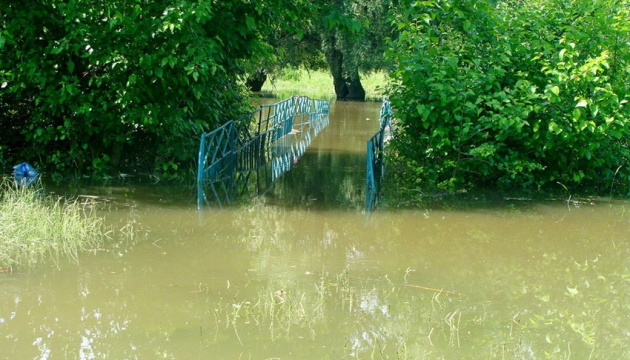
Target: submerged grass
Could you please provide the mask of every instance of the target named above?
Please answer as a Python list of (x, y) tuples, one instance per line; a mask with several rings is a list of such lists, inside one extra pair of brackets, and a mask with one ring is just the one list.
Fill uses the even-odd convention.
[(89, 200), (68, 200), (64, 198), (44, 195), (43, 190), (33, 187), (17, 187), (13, 182), (5, 181), (0, 185), (0, 266), (11, 268), (16, 267), (30, 267), (50, 260), (57, 262), (63, 257), (67, 257), (77, 261), (81, 251), (98, 247), (111, 236), (111, 231), (107, 230), (103, 219), (95, 214), (94, 202)]

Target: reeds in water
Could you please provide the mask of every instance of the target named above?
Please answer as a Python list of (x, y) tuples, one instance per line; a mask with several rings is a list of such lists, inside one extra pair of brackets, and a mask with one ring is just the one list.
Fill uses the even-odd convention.
[(69, 200), (64, 198), (44, 195), (42, 190), (37, 187), (18, 187), (12, 182), (5, 181), (0, 186), (0, 266), (7, 268), (20, 267), (30, 267), (45, 261), (51, 261), (58, 262), (63, 256), (77, 261), (81, 251), (97, 247), (111, 235), (104, 225), (103, 219), (95, 214), (93, 202), (82, 200)]

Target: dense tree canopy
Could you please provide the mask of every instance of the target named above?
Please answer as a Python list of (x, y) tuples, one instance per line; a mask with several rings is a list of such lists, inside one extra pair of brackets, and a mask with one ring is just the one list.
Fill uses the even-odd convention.
[(105, 1), (80, 0), (62, 1), (4, 2), (0, 12), (0, 126), (3, 130), (0, 143), (0, 162), (4, 164), (25, 160), (44, 166), (103, 174), (112, 167), (141, 165), (165, 173), (178, 172), (182, 164), (192, 164), (196, 151), (198, 134), (243, 113), (250, 104), (240, 80), (260, 59), (273, 57), (273, 51), (262, 39), (282, 24), (286, 30), (298, 21), (302, 5), (300, 0), (288, 3), (277, 0), (253, 1), (246, 0), (197, 2), (181, 0), (149, 1), (145, 0)]
[(616, 0), (520, 1), (435, 0), (410, 2), (397, 13), (395, 23), (401, 33), (391, 46), (389, 58), (396, 66), (390, 96), (399, 121), (400, 132), (394, 147), (411, 186), (428, 188), (435, 186), (450, 189), (472, 186), (537, 189), (577, 189), (602, 193), (612, 191), (627, 193), (630, 188), (630, 104), (630, 23), (629, 2)]

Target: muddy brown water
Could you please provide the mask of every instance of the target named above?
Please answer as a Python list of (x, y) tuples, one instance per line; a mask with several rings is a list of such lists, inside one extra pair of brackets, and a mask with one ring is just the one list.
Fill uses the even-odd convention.
[(0, 274), (0, 359), (615, 359), (630, 358), (630, 244), (630, 203), (621, 200), (528, 202), (512, 201), (444, 210), (426, 209), (375, 212), (367, 223), (363, 208), (365, 142), (376, 129), (379, 103), (333, 102), (331, 122), (291, 171), (283, 176), (269, 194), (246, 205), (204, 210), (201, 223), (195, 206), (194, 189), (171, 191), (157, 187), (115, 186), (89, 190), (92, 194), (108, 198), (112, 205), (105, 215), (109, 224), (120, 227), (131, 220), (139, 233), (134, 240), (82, 255), (79, 263), (46, 264), (28, 271)]

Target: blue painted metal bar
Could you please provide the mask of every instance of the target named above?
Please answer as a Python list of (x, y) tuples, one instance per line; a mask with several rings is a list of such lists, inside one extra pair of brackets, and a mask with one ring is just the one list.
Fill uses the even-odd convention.
[[(255, 193), (261, 194), (268, 190), (273, 182), (291, 168), (292, 164), (302, 155), (312, 140), (329, 123), (329, 102), (325, 100), (314, 100), (307, 97), (295, 96), (271, 105), (263, 105), (255, 111), (236, 121), (230, 121), (218, 128), (201, 136), (198, 159), (197, 180), (197, 205), (199, 210), (210, 202), (206, 195), (206, 189), (210, 189), (214, 202), (221, 206), (231, 203), (238, 197), (250, 191), (250, 187), (255, 186)], [(252, 124), (257, 120), (257, 127), (252, 135)]]
[(370, 214), (375, 208), (380, 199), (381, 181), (384, 174), (384, 149), (387, 138), (391, 135), (392, 127), (391, 123), (392, 111), (390, 102), (385, 98), (381, 107), (380, 116), (380, 125), (379, 130), (367, 141), (366, 180), (366, 199), (365, 204), (366, 214)]

